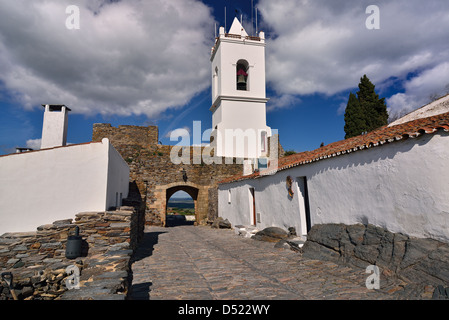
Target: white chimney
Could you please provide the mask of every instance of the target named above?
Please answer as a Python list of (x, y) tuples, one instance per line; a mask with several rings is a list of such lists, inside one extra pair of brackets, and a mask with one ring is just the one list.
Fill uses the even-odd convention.
[(43, 124), (41, 145), (41, 149), (63, 146), (65, 146), (67, 141), (68, 112), (72, 110), (64, 105), (41, 105), (45, 108), (44, 115)]

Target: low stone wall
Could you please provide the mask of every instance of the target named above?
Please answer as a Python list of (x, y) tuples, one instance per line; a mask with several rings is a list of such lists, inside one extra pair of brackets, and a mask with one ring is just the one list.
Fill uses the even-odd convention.
[(430, 239), (413, 238), (403, 234), (393, 233), (380, 227), (369, 225), (322, 224), (313, 226), (307, 236), (307, 240), (302, 248), (303, 256), (307, 258), (329, 260), (365, 268), (369, 265), (376, 265), (380, 268), (383, 275), (397, 277), (408, 282), (422, 285), (435, 286), (441, 285), (445, 287), (449, 286), (449, 244)]
[[(142, 217), (145, 213), (138, 207), (126, 206), (114, 211), (78, 213), (73, 223), (72, 219), (56, 221), (51, 224), (40, 226), (35, 232), (17, 233), (8, 233), (0, 236), (0, 273), (11, 272), (13, 276), (13, 288), (18, 300), (89, 299), (126, 299), (129, 283), (128, 277), (130, 258), (139, 241), (143, 235)], [(83, 241), (82, 256), (73, 260), (65, 258), (65, 251), (68, 236), (72, 234), (78, 225)], [(67, 288), (67, 280), (73, 277), (72, 273), (68, 274), (66, 270), (68, 266), (76, 266), (80, 272), (79, 283), (79, 289), (73, 288)], [(6, 283), (2, 282), (0, 286), (0, 299), (4, 300), (13, 298), (12, 294)]]

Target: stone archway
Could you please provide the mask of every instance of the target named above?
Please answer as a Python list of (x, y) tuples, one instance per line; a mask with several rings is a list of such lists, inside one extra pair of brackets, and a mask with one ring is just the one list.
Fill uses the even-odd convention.
[(168, 184), (155, 186), (154, 193), (154, 201), (147, 206), (152, 210), (153, 214), (157, 215), (162, 226), (166, 226), (166, 214), (168, 201), (173, 194), (178, 191), (184, 191), (190, 195), (194, 201), (195, 215), (195, 225), (202, 224), (207, 220), (208, 198), (208, 186), (203, 186), (188, 182), (176, 182)]
[(166, 200), (165, 211), (165, 215), (166, 227), (168, 223), (169, 224), (167, 221), (167, 217), (168, 203), (172, 195), (179, 191), (183, 191), (187, 193), (193, 200), (194, 201), (195, 221), (195, 225), (197, 222), (197, 202), (199, 190), (198, 188), (190, 186), (179, 185), (177, 186), (171, 187), (167, 189), (166, 190)]

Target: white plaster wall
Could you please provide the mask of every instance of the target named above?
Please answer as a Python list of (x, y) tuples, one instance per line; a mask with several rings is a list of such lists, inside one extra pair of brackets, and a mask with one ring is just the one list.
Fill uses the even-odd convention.
[[(218, 213), (220, 217), (226, 218), (234, 225), (238, 224), (247, 225), (252, 225), (252, 213), (249, 200), (249, 195), (248, 191), (250, 187), (254, 187), (255, 193), (256, 212), (260, 214), (260, 223), (256, 224), (257, 228), (261, 229), (272, 226), (280, 227), (286, 230), (290, 227), (295, 227), (299, 235), (301, 228), (301, 221), (299, 213), (299, 203), (296, 197), (289, 201), (284, 175), (279, 174), (261, 179), (251, 180), (247, 180), (230, 184), (224, 184), (219, 186), (219, 208)], [(231, 203), (228, 202), (226, 196), (231, 187)]]
[(221, 82), (222, 84), (221, 77), (222, 70), (221, 57), (221, 50), (216, 50), (213, 57), (211, 66), (212, 66), (212, 83), (211, 81), (212, 87), (212, 104), (214, 103), (219, 94), (221, 94)]
[(432, 116), (449, 112), (449, 94), (436, 100), (422, 107), (415, 110), (393, 122), (388, 125), (389, 127), (407, 122), (418, 119)]
[[(293, 178), (307, 176), (311, 224), (336, 223), (354, 224), (359, 223), (369, 223), (383, 227), (393, 232), (399, 232), (416, 237), (428, 237), (449, 242), (449, 133), (439, 133), (431, 135), (424, 135), (415, 139), (409, 139), (332, 158), (278, 172), (274, 175), (252, 180), (220, 185), (219, 190), (219, 215), (230, 220), (234, 224), (245, 224), (250, 214), (244, 206), (240, 207), (239, 197), (245, 197), (247, 188), (254, 186), (256, 193), (256, 210), (261, 212), (260, 229), (269, 226), (277, 226), (285, 228), (292, 226), (298, 231), (301, 227), (297, 189), (295, 185), (295, 194), (291, 200), (287, 195), (286, 178), (289, 174)], [(225, 198), (226, 192), (230, 187), (236, 200), (228, 204)]]
[[(216, 154), (220, 156), (224, 155), (230, 157), (243, 157), (254, 158), (261, 156), (261, 131), (267, 131), (267, 136), (271, 136), (271, 129), (266, 124), (266, 112), (265, 103), (261, 102), (237, 101), (229, 101), (223, 100), (220, 107), (214, 112), (213, 121), (213, 127), (217, 126), (217, 145)], [(244, 132), (242, 136), (246, 136), (245, 141), (255, 141), (244, 148), (246, 150), (240, 150), (242, 148), (238, 148), (236, 138), (232, 143), (226, 136), (235, 133), (235, 136), (240, 136), (239, 131)], [(219, 123), (215, 123), (218, 119), (222, 120)], [(249, 144), (245, 142), (247, 146)]]
[[(223, 185), (219, 185), (218, 194), (218, 215), (224, 218), (229, 220), (233, 225), (249, 225), (252, 223), (251, 218), (252, 213), (250, 208), (249, 195), (248, 191), (251, 185), (244, 182), (236, 182), (231, 185), (229, 184)], [(231, 192), (229, 197), (229, 189)], [(229, 203), (229, 198), (231, 200)]]
[[(114, 189), (125, 191), (124, 185), (120, 188), (118, 184), (125, 183), (125, 169), (111, 150), (108, 138), (101, 142), (75, 145), (26, 153), (14, 154), (0, 157), (0, 235), (6, 232), (33, 231), (40, 225), (50, 223), (56, 220), (74, 218), (75, 214), (86, 211), (103, 211), (107, 209), (108, 200), (107, 194), (115, 193)], [(112, 173), (116, 174), (121, 178), (111, 177)]]
[(121, 206), (120, 199), (120, 195), (122, 199), (128, 197), (129, 181), (129, 167), (115, 148), (109, 143), (108, 170), (107, 188), (106, 192), (107, 196), (106, 201), (106, 208), (115, 207), (118, 197), (118, 205)]

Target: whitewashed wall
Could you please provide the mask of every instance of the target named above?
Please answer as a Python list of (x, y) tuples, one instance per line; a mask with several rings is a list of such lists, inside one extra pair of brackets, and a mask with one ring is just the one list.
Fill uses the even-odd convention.
[(26, 153), (14, 154), (0, 157), (0, 235), (6, 232), (33, 231), (40, 225), (50, 223), (56, 220), (71, 218), (80, 212), (89, 211), (104, 211), (110, 206), (115, 204), (115, 192), (123, 192), (123, 198), (127, 197), (129, 169), (125, 162), (111, 146), (108, 139), (103, 139), (101, 142), (69, 146)]
[(106, 204), (105, 208), (113, 207), (121, 205), (120, 200), (126, 198), (128, 194), (129, 182), (129, 168), (127, 164), (123, 159), (116, 149), (109, 143), (108, 163), (106, 199)]
[[(260, 229), (270, 226), (276, 226), (284, 228), (295, 227), (297, 232), (304, 229), (304, 221), (301, 225), (300, 202), (298, 198), (299, 190), (294, 182), (293, 189), (295, 193), (292, 199), (288, 196), (285, 177), (290, 176), (295, 179), (303, 176), (307, 177), (311, 224), (338, 223), (352, 224), (361, 223), (369, 223), (383, 227), (393, 232), (399, 232), (416, 237), (428, 237), (449, 242), (449, 134), (444, 132), (396, 142), (281, 171), (272, 176), (232, 183), (219, 185), (219, 215), (230, 220), (234, 224), (251, 224), (251, 214), (248, 204), (248, 188), (255, 187), (256, 211), (261, 213), (261, 223), (256, 224)], [(231, 203), (228, 203), (228, 192), (231, 188)]]

